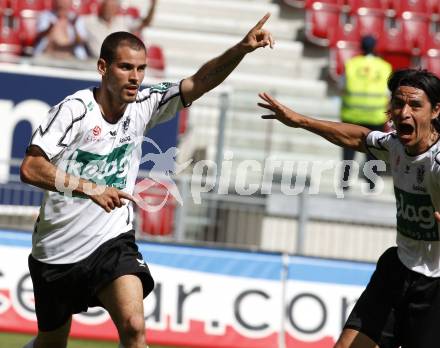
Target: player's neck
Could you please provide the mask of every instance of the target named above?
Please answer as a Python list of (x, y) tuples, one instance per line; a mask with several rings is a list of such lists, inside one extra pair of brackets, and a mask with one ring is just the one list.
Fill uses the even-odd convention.
[(105, 93), (105, 89), (101, 88), (95, 88), (94, 91), (94, 97), (100, 108), (102, 116), (107, 122), (111, 123), (115, 123), (119, 121), (122, 117), (128, 104), (122, 103), (117, 102), (109, 93)]

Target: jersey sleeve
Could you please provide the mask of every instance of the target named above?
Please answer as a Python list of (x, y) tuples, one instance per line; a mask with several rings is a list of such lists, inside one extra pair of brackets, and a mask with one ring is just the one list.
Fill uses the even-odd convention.
[(81, 119), (86, 115), (87, 110), (83, 101), (79, 99), (69, 99), (64, 101), (50, 109), (46, 118), (36, 130), (33, 135), (31, 140), (30, 145), (35, 145), (41, 148), (45, 153), (50, 161), (51, 160), (62, 152), (67, 147), (72, 144), (79, 133)]
[(391, 144), (396, 134), (392, 133), (385, 133), (378, 131), (372, 131), (367, 135), (366, 142), (366, 148), (369, 153), (374, 157), (380, 160), (384, 160), (385, 162), (389, 162), (389, 158), (390, 156), (389, 152)]
[(139, 92), (139, 99), (135, 102), (140, 104), (144, 116), (148, 118), (145, 132), (152, 128), (156, 125), (167, 121), (174, 117), (179, 110), (190, 105), (191, 104), (186, 104), (182, 97), (179, 84), (164, 82), (145, 89)]

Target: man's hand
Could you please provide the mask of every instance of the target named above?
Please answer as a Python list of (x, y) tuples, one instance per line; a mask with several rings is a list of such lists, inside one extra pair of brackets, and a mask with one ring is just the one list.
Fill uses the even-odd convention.
[(93, 201), (104, 209), (108, 213), (116, 208), (120, 208), (125, 204), (124, 199), (129, 200), (135, 203), (134, 198), (130, 195), (113, 187), (106, 187), (102, 193), (89, 196)]
[(263, 28), (264, 25), (270, 16), (270, 13), (267, 13), (248, 33), (243, 39), (240, 43), (247, 53), (251, 52), (260, 47), (266, 47), (268, 44), (272, 49), (274, 45), (274, 41), (271, 33)]
[(259, 93), (259, 97), (265, 101), (265, 103), (259, 102), (258, 106), (271, 111), (275, 114), (266, 115), (260, 116), (264, 119), (276, 119), (286, 125), (290, 127), (300, 127), (299, 122), (304, 117), (295, 112), (282, 104), (270, 95), (266, 93)]

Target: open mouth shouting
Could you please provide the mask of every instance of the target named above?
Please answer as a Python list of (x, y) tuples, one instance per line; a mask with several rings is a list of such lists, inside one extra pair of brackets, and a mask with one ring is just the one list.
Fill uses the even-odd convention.
[(407, 143), (412, 140), (413, 136), (413, 135), (415, 132), (415, 127), (412, 125), (408, 123), (401, 123), (397, 125), (397, 133), (399, 137), (399, 138), (403, 143)]

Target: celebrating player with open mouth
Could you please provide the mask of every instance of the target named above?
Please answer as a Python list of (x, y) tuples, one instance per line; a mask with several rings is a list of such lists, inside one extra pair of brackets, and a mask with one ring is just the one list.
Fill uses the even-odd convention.
[(393, 177), (397, 209), (397, 247), (388, 248), (381, 257), (367, 287), (355, 305), (336, 344), (335, 348), (378, 347), (432, 348), (438, 346), (440, 341), (440, 236), (439, 232), (440, 210), (440, 149), (439, 138), (440, 124), (438, 118), (440, 111), (440, 79), (425, 70), (406, 69), (393, 73), (388, 80), (388, 87), (391, 93), (391, 100), (388, 112), (396, 130), (390, 133), (385, 133), (350, 124), (319, 120), (301, 115), (283, 105), (266, 93), (259, 94), (262, 100), (259, 105), (273, 114), (261, 116), (265, 119), (276, 119), (289, 126), (302, 128), (321, 136), (337, 145), (363, 152), (369, 152), (377, 158), (388, 162)]

